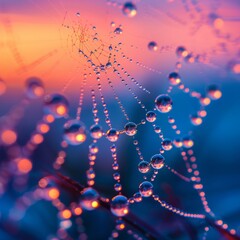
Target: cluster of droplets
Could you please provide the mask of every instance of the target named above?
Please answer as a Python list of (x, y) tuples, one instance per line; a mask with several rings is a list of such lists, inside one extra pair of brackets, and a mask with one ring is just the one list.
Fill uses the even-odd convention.
[[(98, 151), (97, 141), (104, 135), (111, 143), (117, 143), (120, 134), (124, 133), (128, 136), (133, 138), (133, 142), (140, 158), (138, 169), (140, 173), (147, 174), (152, 167), (154, 173), (150, 182), (145, 175), (144, 181), (139, 184), (138, 191), (129, 199), (121, 194), (122, 188), (120, 181), (119, 164), (117, 160), (117, 149), (115, 144), (111, 145), (110, 150), (112, 155), (113, 161), (112, 167), (114, 171), (113, 177), (116, 182), (113, 188), (119, 193), (111, 199), (110, 204), (111, 213), (117, 217), (116, 226), (116, 230), (121, 230), (125, 228), (124, 222), (120, 219), (129, 213), (129, 203), (141, 202), (145, 198), (152, 196), (164, 208), (185, 217), (196, 218), (205, 218), (205, 215), (189, 213), (182, 211), (159, 199), (158, 195), (153, 195), (153, 182), (159, 170), (164, 167), (179, 177), (187, 182), (194, 182), (194, 187), (198, 192), (204, 206), (206, 212), (211, 212), (206, 199), (205, 194), (202, 189), (201, 181), (192, 150), (187, 152), (191, 156), (186, 159), (186, 152), (182, 150), (182, 155), (187, 167), (189, 173), (193, 173), (193, 176), (189, 179), (176, 171), (165, 163), (165, 159), (163, 155), (164, 151), (170, 151), (173, 147), (190, 149), (193, 145), (193, 140), (189, 137), (185, 137), (180, 140), (164, 138), (160, 128), (155, 123), (159, 114), (167, 114), (172, 110), (173, 102), (171, 97), (167, 94), (161, 94), (155, 98), (154, 110), (148, 111), (136, 95), (132, 94), (145, 113), (146, 119), (141, 121), (140, 125), (147, 122), (153, 125), (155, 133), (158, 134), (161, 140), (161, 148), (160, 153), (154, 154), (148, 162), (144, 160), (136, 139), (138, 124), (130, 121), (126, 111), (115, 90), (111, 82), (109, 84), (113, 90), (114, 96), (118, 103), (120, 109), (125, 117), (127, 121), (122, 131), (113, 128), (110, 120), (109, 111), (103, 95), (100, 77), (97, 75), (98, 89), (105, 117), (105, 121), (109, 128), (105, 134), (99, 123), (98, 113), (95, 90), (91, 89), (91, 95), (93, 107), (93, 115), (94, 123), (90, 128), (88, 134), (87, 127), (80, 120), (80, 115), (81, 111), (77, 111), (77, 119), (71, 119), (66, 121), (63, 128), (63, 140), (62, 147), (69, 145), (77, 146), (85, 142), (89, 133), (93, 140), (89, 147), (89, 168), (86, 173), (89, 187), (84, 188), (80, 194), (79, 204), (75, 205), (74, 211), (79, 213), (83, 210), (91, 211), (97, 208), (100, 204), (100, 194), (93, 188), (95, 175), (93, 167)], [(37, 137), (41, 136), (49, 131), (49, 124), (59, 118), (68, 118), (69, 106), (67, 99), (61, 94), (49, 94), (44, 97), (44, 116), (42, 121), (38, 125), (36, 129), (42, 133)], [(56, 203), (60, 191), (56, 188), (48, 188), (47, 193), (49, 199), (54, 200), (53, 204), (59, 209), (60, 227), (61, 230), (59, 234), (66, 234), (66, 231), (72, 223), (70, 219), (73, 213), (61, 203)], [(27, 95), (29, 99), (34, 99), (42, 95), (40, 89), (42, 85), (34, 79), (34, 81), (28, 81), (27, 88)], [(216, 100), (221, 97), (221, 92), (218, 87), (214, 85), (209, 87), (207, 92), (209, 99)], [(21, 169), (21, 161), (24, 161), (22, 171), (29, 172), (32, 168), (32, 164), (30, 159), (25, 158), (15, 160)], [(54, 165), (54, 169), (59, 169), (65, 161), (66, 153), (63, 149), (59, 153)], [(181, 79), (178, 73), (174, 72), (169, 75), (169, 81), (172, 86), (177, 86), (181, 83)], [(169, 123), (172, 124), (176, 121), (169, 116)], [(80, 97), (80, 108), (83, 102), (83, 93)], [(44, 140), (40, 137), (40, 140), (36, 140), (39, 144)]]
[[(96, 155), (99, 151), (98, 142), (104, 135), (111, 144), (110, 150), (113, 161), (112, 166), (114, 171), (113, 176), (115, 182), (114, 189), (117, 193), (111, 200), (107, 199), (110, 204), (111, 213), (117, 217), (116, 228), (112, 233), (113, 239), (118, 235), (118, 231), (125, 228), (125, 224), (122, 218), (128, 215), (130, 208), (129, 203), (137, 203), (151, 196), (164, 208), (176, 214), (186, 217), (204, 219), (206, 215), (185, 212), (167, 203), (154, 194), (154, 181), (159, 170), (165, 168), (186, 182), (192, 182), (195, 189), (199, 195), (206, 212), (211, 213), (205, 194), (192, 148), (195, 143), (190, 136), (186, 136), (181, 139), (177, 138), (173, 140), (164, 137), (160, 127), (155, 124), (159, 114), (168, 114), (173, 108), (173, 101), (170, 95), (174, 86), (199, 100), (200, 108), (197, 113), (190, 116), (191, 123), (196, 126), (200, 125), (207, 114), (205, 107), (210, 104), (211, 100), (218, 100), (222, 94), (220, 89), (215, 85), (209, 86), (205, 95), (192, 91), (183, 85), (184, 80), (179, 73), (183, 60), (187, 63), (193, 63), (201, 60), (200, 56), (196, 56), (181, 46), (176, 49), (178, 60), (175, 71), (169, 73), (168, 78), (170, 86), (166, 94), (160, 94), (155, 99), (153, 110), (148, 110), (142, 101), (130, 86), (129, 82), (133, 83), (145, 92), (150, 93), (125, 70), (117, 60), (117, 53), (121, 51), (121, 56), (132, 62), (121, 50), (121, 42), (117, 46), (109, 45), (107, 52), (111, 52), (107, 57), (108, 61), (104, 64), (96, 56), (92, 58), (95, 53), (106, 51), (106, 46), (102, 44), (98, 49), (90, 52), (82, 49), (77, 49), (79, 55), (83, 56), (96, 78), (97, 86), (108, 130), (104, 131), (99, 122), (98, 110), (95, 90), (95, 86), (91, 87), (92, 111), (94, 124), (89, 127), (80, 121), (81, 108), (83, 104), (84, 91), (81, 87), (77, 117), (69, 120), (69, 102), (63, 94), (49, 94), (44, 97), (44, 117), (38, 124), (29, 141), (24, 148), (25, 157), (14, 158), (14, 163), (21, 174), (28, 174), (32, 169), (31, 154), (44, 139), (43, 135), (50, 130), (50, 124), (60, 118), (68, 118), (63, 127), (63, 138), (62, 147), (65, 148), (69, 145), (76, 146), (85, 143), (89, 133), (92, 141), (89, 145), (89, 168), (86, 172), (88, 186), (81, 191), (78, 203), (74, 203), (68, 208), (59, 199), (60, 193), (59, 189), (50, 185), (48, 179), (41, 179), (39, 185), (41, 197), (51, 201), (59, 212), (60, 226), (58, 236), (64, 239), (66, 235), (66, 230), (73, 224), (70, 220), (73, 215), (80, 216), (83, 210), (92, 211), (101, 205), (102, 197), (93, 187), (95, 178), (95, 172), (93, 168), (96, 160)], [(111, 70), (129, 92), (143, 111), (146, 119), (137, 124), (131, 121), (114, 87), (113, 81), (108, 77), (108, 83), (123, 115), (127, 122), (122, 129), (113, 128), (110, 118), (109, 110), (102, 89), (102, 75), (106, 74)], [(144, 175), (144, 180), (138, 185), (138, 190), (131, 199), (121, 194), (122, 188), (116, 147), (119, 137), (123, 133), (132, 138), (140, 160), (137, 166), (139, 172)], [(152, 124), (155, 133), (159, 135), (161, 148), (159, 153), (153, 154), (149, 161), (145, 160), (141, 151), (136, 137), (139, 125), (143, 125), (147, 122)], [(181, 174), (166, 164), (164, 152), (172, 150), (173, 146), (179, 148), (189, 174), (189, 178)], [(37, 78), (29, 78), (26, 83), (26, 98), (22, 105), (20, 111), (30, 101), (44, 96), (45, 91), (41, 80)], [(13, 127), (6, 129), (1, 129), (1, 145), (12, 146), (17, 140), (17, 134)], [(122, 12), (129, 17), (134, 17), (137, 13), (137, 7), (131, 2), (126, 2), (122, 7)], [(65, 150), (60, 150), (53, 165), (54, 169), (60, 169), (65, 161), (66, 155)], [(148, 43), (148, 49), (155, 52), (160, 48), (154, 40)], [(174, 118), (169, 117), (168, 121), (179, 136), (180, 132), (177, 128)], [(116, 36), (123, 33), (121, 24), (115, 28), (115, 23), (112, 24)], [(0, 95), (5, 92), (5, 83), (0, 79)], [(88, 40), (83, 36), (81, 32), (77, 34), (82, 44)], [(93, 42), (101, 42), (96, 33), (91, 36)], [(5, 119), (11, 119), (13, 123), (18, 119), (10, 113)], [(146, 174), (152, 169), (154, 173), (149, 181)], [(87, 86), (87, 78), (85, 73), (84, 82)], [(81, 225), (81, 218), (76, 221)], [(135, 239), (141, 239), (137, 234)], [(78, 18), (81, 13), (77, 13)]]

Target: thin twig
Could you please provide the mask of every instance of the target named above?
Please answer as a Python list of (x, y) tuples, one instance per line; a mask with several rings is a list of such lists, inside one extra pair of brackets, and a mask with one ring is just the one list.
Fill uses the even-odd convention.
[[(123, 217), (123, 219), (128, 225), (133, 227), (136, 230), (145, 236), (147, 239), (152, 240), (162, 240), (169, 239), (168, 237), (164, 236), (158, 232), (156, 230), (140, 219), (134, 214), (130, 211), (127, 216)], [(58, 172), (56, 177), (52, 175), (47, 177), (55, 181), (55, 183), (72, 193), (74, 197), (78, 199), (80, 197), (81, 193), (81, 192), (85, 187), (77, 182), (59, 173)], [(223, 228), (216, 223), (214, 219), (208, 216), (206, 216), (205, 221), (210, 225), (216, 230), (224, 237), (228, 240), (240, 240), (240, 237), (231, 233), (231, 232), (226, 229)], [(101, 206), (107, 210), (110, 211), (110, 203), (105, 201), (103, 201), (100, 197), (99, 202), (100, 206)]]
[[(129, 212), (128, 215), (122, 218), (128, 225), (132, 227), (139, 232), (148, 239), (151, 240), (165, 240), (169, 239), (168, 237), (164, 236), (158, 232), (156, 230), (140, 219), (134, 214), (131, 212)], [(74, 195), (72, 196), (79, 198), (81, 194), (81, 192), (84, 188), (84, 186), (69, 178), (59, 173), (58, 173), (56, 177), (54, 176), (48, 176), (48, 177), (56, 182), (56, 184), (69, 191)], [(110, 211), (110, 203), (104, 201), (99, 198), (99, 202), (100, 206), (109, 211)]]

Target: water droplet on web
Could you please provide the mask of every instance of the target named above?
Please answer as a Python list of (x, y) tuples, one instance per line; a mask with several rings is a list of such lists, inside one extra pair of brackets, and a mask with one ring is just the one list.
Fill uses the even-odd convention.
[(64, 139), (68, 144), (73, 145), (77, 145), (81, 144), (85, 141), (87, 137), (86, 134), (86, 130), (84, 124), (77, 120), (69, 120), (64, 126), (64, 136), (63, 134)]
[(150, 51), (157, 51), (158, 50), (158, 46), (156, 42), (152, 41), (150, 43), (149, 41), (148, 48)]
[(64, 96), (59, 94), (50, 94), (52, 95), (47, 95), (44, 99), (44, 110), (46, 114), (50, 114), (54, 116), (55, 118), (59, 118), (64, 117), (67, 115), (69, 107), (68, 104), (68, 102)]
[(176, 50), (176, 55), (179, 57), (185, 57), (189, 54), (188, 53), (185, 47), (181, 46), (179, 46)]
[(119, 192), (120, 191), (122, 190), (122, 185), (120, 183), (116, 183), (115, 185), (114, 183), (114, 187), (115, 191)]
[(137, 132), (137, 125), (135, 123), (131, 122), (128, 123), (124, 126), (125, 132), (128, 136), (134, 136)]
[(219, 89), (217, 85), (210, 85), (207, 90), (207, 94), (210, 99), (213, 100), (219, 100), (217, 99), (221, 98), (222, 94), (221, 90)]
[(126, 2), (123, 6), (122, 11), (124, 14), (125, 15), (129, 17), (133, 17), (137, 14), (137, 10), (135, 5), (131, 2)]
[(148, 111), (146, 115), (146, 120), (149, 122), (155, 122), (156, 118), (156, 113), (153, 111)]
[(150, 163), (146, 161), (142, 161), (138, 164), (138, 168), (139, 172), (143, 173), (147, 173), (150, 169), (149, 164)]
[(122, 28), (118, 27), (114, 30), (115, 35), (116, 34), (119, 35), (123, 33), (123, 32)]
[(88, 188), (86, 188), (82, 191), (80, 199), (80, 203), (81, 207), (87, 210), (93, 210), (98, 207), (99, 203), (98, 201), (99, 195), (96, 190), (90, 187)]
[(153, 193), (153, 187), (152, 183), (149, 182), (149, 181), (146, 181), (142, 182), (139, 186), (139, 191), (142, 197), (150, 197)]
[(172, 146), (172, 142), (171, 139), (164, 139), (161, 144), (163, 149), (167, 151), (171, 150), (173, 145)]
[(202, 125), (202, 118), (197, 115), (198, 114), (194, 114), (190, 116), (191, 123), (196, 126), (200, 125), (201, 123)]
[(116, 195), (118, 196), (113, 197), (111, 201), (111, 211), (114, 215), (118, 217), (122, 217), (128, 214), (129, 210), (129, 205), (128, 200), (125, 196), (121, 195)]
[(184, 147), (186, 148), (190, 148), (194, 145), (194, 141), (188, 136), (187, 136), (183, 138), (182, 141)]
[(119, 137), (119, 133), (116, 129), (112, 128), (113, 129), (109, 129), (106, 134), (107, 139), (111, 142), (116, 142), (117, 141)]
[(92, 125), (90, 129), (90, 134), (92, 138), (96, 139), (100, 139), (103, 135), (102, 127), (100, 125), (96, 124), (94, 125)]
[(89, 145), (89, 149), (90, 153), (94, 154), (98, 153), (99, 149), (97, 145), (94, 143), (93, 143)]
[(158, 96), (155, 100), (155, 106), (158, 111), (162, 113), (168, 113), (172, 108), (172, 104), (173, 104), (172, 100), (169, 96), (165, 94), (162, 94)]
[(160, 154), (156, 154), (151, 157), (151, 162), (150, 160), (151, 166), (155, 169), (160, 169), (164, 166), (165, 158)]
[(26, 94), (29, 99), (35, 99), (43, 96), (45, 92), (45, 90), (42, 82), (41, 79), (35, 77), (31, 77), (26, 80)]
[(155, 126), (154, 129), (155, 133), (161, 133), (161, 128), (159, 126)]
[(171, 85), (176, 85), (180, 84), (181, 80), (180, 75), (178, 73), (174, 72), (173, 72), (169, 74), (168, 78)]
[(142, 195), (138, 192), (134, 194), (133, 197), (135, 202), (141, 202), (142, 200)]

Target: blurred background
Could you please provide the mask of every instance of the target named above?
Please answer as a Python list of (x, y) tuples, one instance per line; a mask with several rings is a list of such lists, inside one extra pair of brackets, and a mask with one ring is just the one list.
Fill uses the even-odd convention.
[[(26, 93), (26, 79), (33, 76), (40, 78), (44, 84), (46, 94), (62, 92), (69, 101), (69, 118), (75, 118), (84, 75), (93, 72), (76, 50), (81, 37), (86, 38), (86, 45), (93, 50), (98, 49), (98, 59), (105, 62), (110, 53), (109, 46), (122, 43), (120, 52), (117, 56), (117, 61), (133, 77), (150, 92), (150, 95), (129, 81), (132, 90), (149, 110), (154, 108), (154, 100), (160, 94), (166, 93), (169, 87), (168, 74), (176, 69), (176, 64), (179, 60), (176, 55), (176, 47), (183, 46), (196, 57), (194, 64), (183, 60), (180, 72), (183, 85), (205, 95), (208, 85), (217, 84), (222, 92), (222, 97), (206, 107), (207, 115), (200, 126), (193, 126), (188, 117), (200, 109), (199, 101), (175, 87), (170, 94), (173, 101), (173, 108), (169, 115), (175, 118), (181, 137), (191, 134), (194, 144), (193, 148), (209, 205), (218, 218), (227, 223), (230, 229), (234, 229), (240, 235), (240, 150), (239, 146), (240, 126), (240, 57), (239, 38), (240, 4), (238, 0), (224, 1), (211, 0), (199, 1), (178, 1), (170, 0), (132, 1), (137, 8), (137, 15), (131, 18), (123, 14), (122, 7), (125, 1), (86, 0), (77, 1), (51, 0), (34, 1), (0, 0), (0, 93), (1, 132), (5, 129), (6, 117), (11, 110), (20, 116), (15, 128), (17, 135), (16, 146), (20, 148), (26, 145), (38, 122), (43, 116), (43, 98), (34, 99), (25, 105)], [(0, 180), (0, 240), (25, 239), (58, 239), (56, 233), (59, 227), (58, 211), (48, 201), (40, 200), (28, 205), (28, 196), (38, 185), (39, 180), (50, 173), (55, 174), (52, 166), (60, 151), (63, 137), (63, 126), (68, 119), (62, 118), (52, 123), (50, 131), (44, 136), (44, 140), (33, 153), (31, 158), (33, 167), (27, 178), (15, 177), (5, 181), (9, 176), (9, 146), (1, 145), (0, 152), (1, 175)], [(152, 199), (148, 199), (130, 206), (130, 210), (160, 233), (172, 239), (203, 239), (205, 223), (200, 220), (193, 220), (180, 217), (164, 209)], [(182, 181), (165, 168), (160, 170), (154, 182), (154, 192), (169, 203), (188, 212), (203, 213), (203, 209), (198, 195), (190, 183)], [(119, 169), (124, 195), (130, 197), (137, 191), (143, 175), (137, 170), (139, 158), (130, 136), (122, 134), (117, 142)], [(114, 217), (106, 210), (99, 208), (93, 211), (83, 211), (82, 218), (83, 224), (79, 234), (74, 225), (67, 230), (72, 239), (108, 239), (114, 227)], [(111, 154), (109, 150), (111, 143), (104, 137), (98, 142), (99, 150), (94, 168), (96, 173), (95, 188), (104, 196), (110, 198), (115, 197)], [(60, 172), (86, 186), (86, 171), (88, 167), (88, 147), (91, 142), (91, 137), (87, 135), (87, 140), (79, 146), (69, 146), (66, 150), (67, 156)], [(132, 122), (138, 123), (145, 118), (145, 113), (117, 75), (108, 73), (118, 95)], [(91, 89), (95, 89), (99, 111), (100, 122), (104, 130), (108, 130), (97, 86), (96, 77), (87, 77), (81, 119), (88, 129), (94, 124), (92, 112)], [(153, 154), (159, 153), (161, 143), (149, 122), (144, 125), (140, 125), (136, 136), (143, 156), (148, 162)], [(126, 120), (120, 109), (107, 80), (103, 76), (102, 85), (102, 92), (105, 98), (113, 127), (120, 130), (124, 128)], [(188, 175), (178, 148), (164, 153), (167, 164), (182, 174)], [(174, 139), (176, 135), (168, 122), (168, 115), (159, 113), (156, 122), (162, 130), (164, 137)], [(224, 239), (216, 230), (210, 229), (206, 239)], [(61, 200), (66, 204), (72, 201), (64, 189), (61, 193)], [(24, 211), (15, 206), (23, 196), (27, 196), (23, 202), (26, 207)], [(148, 45), (152, 40), (158, 44), (157, 52), (149, 50)], [(132, 239), (133, 237), (123, 231), (118, 239)], [(97, 32), (98, 42), (89, 41), (90, 37)], [(119, 26), (122, 30), (122, 34), (116, 35), (113, 31)], [(18, 106), (24, 106), (23, 111), (17, 112)]]

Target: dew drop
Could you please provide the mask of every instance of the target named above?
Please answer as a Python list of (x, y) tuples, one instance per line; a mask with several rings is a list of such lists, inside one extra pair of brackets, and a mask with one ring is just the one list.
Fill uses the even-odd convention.
[(99, 195), (96, 190), (92, 189), (94, 188), (88, 187), (90, 188), (86, 188), (82, 191), (80, 199), (80, 203), (81, 207), (87, 210), (93, 210), (98, 207), (99, 203), (98, 201)]
[(138, 168), (139, 172), (143, 173), (147, 173), (150, 169), (149, 164), (150, 163), (146, 161), (142, 161), (138, 164)]
[(167, 151), (171, 150), (173, 146), (172, 143), (173, 142), (169, 139), (164, 139), (161, 144), (163, 149)]
[(192, 124), (196, 126), (203, 124), (202, 123), (202, 118), (195, 114), (193, 115), (191, 115), (190, 118)]
[(172, 109), (172, 105), (173, 103), (171, 98), (166, 94), (162, 94), (158, 96), (155, 100), (155, 105), (158, 111), (162, 113), (167, 113)]
[(154, 129), (155, 133), (161, 133), (161, 128), (159, 126), (155, 126)]
[(156, 120), (156, 113), (153, 111), (148, 111), (146, 114), (146, 120), (149, 122), (155, 122)]
[(86, 134), (86, 130), (84, 124), (77, 120), (69, 120), (64, 126), (64, 136), (63, 134), (64, 139), (68, 144), (73, 145), (77, 145), (81, 144), (85, 141), (87, 137)]
[(122, 185), (120, 183), (116, 183), (115, 185), (114, 183), (114, 187), (115, 191), (119, 192), (120, 191), (122, 190)]
[(156, 154), (151, 157), (151, 162), (150, 160), (151, 166), (155, 169), (161, 169), (164, 165), (165, 158), (160, 154)]
[(218, 100), (220, 97), (221, 99), (222, 93), (218, 87), (217, 85), (212, 85), (208, 87), (207, 92), (208, 97), (212, 100)]
[(107, 139), (111, 142), (116, 142), (117, 141), (119, 137), (119, 133), (116, 129), (112, 128), (108, 130), (106, 136), (107, 134)]
[(98, 153), (99, 149), (97, 145), (94, 143), (93, 143), (89, 145), (89, 149), (90, 153), (94, 154)]
[(149, 41), (148, 48), (150, 51), (157, 51), (158, 50), (158, 46), (156, 42), (152, 41), (150, 43)]
[(64, 96), (59, 94), (49, 94), (51, 95), (47, 95), (44, 100), (44, 110), (46, 114), (50, 114), (54, 116), (55, 118), (59, 118), (64, 117), (67, 115), (69, 106), (68, 103), (68, 102)]
[(134, 136), (137, 132), (137, 125), (136, 124), (132, 122), (129, 122), (124, 126), (125, 132), (128, 136)]
[(31, 77), (26, 80), (26, 94), (29, 99), (35, 99), (43, 96), (45, 91), (44, 88), (43, 84), (41, 80), (41, 79), (35, 77)]
[(191, 148), (194, 144), (193, 140), (189, 137), (187, 136), (183, 138), (182, 142), (184, 147), (187, 148)]
[(124, 229), (125, 228), (125, 224), (123, 220), (121, 219), (117, 219), (116, 224), (116, 229), (120, 231)]
[(113, 174), (114, 181), (115, 180), (117, 181), (120, 180), (120, 174), (117, 172)]
[(179, 46), (176, 50), (176, 55), (179, 57), (185, 57), (189, 54), (188, 53), (185, 47), (181, 46)]
[(169, 74), (168, 78), (170, 82), (171, 85), (176, 85), (180, 84), (181, 80), (180, 75), (178, 73), (174, 72), (173, 72)]
[(115, 34), (119, 35), (123, 33), (122, 29), (119, 27), (117, 27), (114, 31)]
[(138, 192), (134, 194), (133, 197), (135, 202), (141, 202), (142, 200), (142, 195)]
[(118, 196), (113, 197), (111, 203), (111, 211), (114, 215), (118, 217), (122, 217), (128, 214), (129, 210), (129, 205), (128, 200), (125, 196), (121, 195), (116, 195)]
[(129, 17), (133, 17), (137, 14), (137, 10), (135, 5), (131, 2), (126, 2), (123, 6), (122, 11), (124, 14), (125, 15)]
[(206, 106), (210, 104), (211, 103), (211, 99), (209, 97), (205, 96), (201, 96), (199, 99), (199, 101), (202, 106)]
[(183, 145), (182, 141), (180, 140), (182, 139), (175, 139), (174, 138), (173, 143), (176, 148), (181, 148)]
[(93, 124), (90, 128), (90, 134), (92, 138), (96, 139), (100, 139), (103, 135), (102, 127), (100, 125), (96, 124), (94, 126)]
[(150, 197), (153, 193), (153, 187), (152, 183), (149, 182), (149, 181), (146, 181), (142, 182), (139, 186), (139, 191), (142, 197)]

